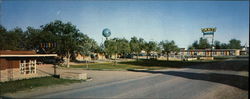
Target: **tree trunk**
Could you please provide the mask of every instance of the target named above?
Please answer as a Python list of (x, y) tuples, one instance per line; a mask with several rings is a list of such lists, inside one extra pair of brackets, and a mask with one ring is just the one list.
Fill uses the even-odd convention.
[(69, 68), (70, 56), (69, 50), (67, 53), (67, 68)]
[(137, 52), (137, 61), (139, 61), (139, 52)]
[(149, 59), (149, 53), (147, 51), (147, 59)]
[(117, 53), (115, 55), (115, 60), (114, 64), (116, 67), (116, 65)]
[(56, 64), (54, 64), (54, 77), (56, 77)]
[(86, 63), (88, 69), (88, 60), (86, 60)]
[[(86, 67), (88, 70), (88, 62), (86, 58)], [(84, 56), (83, 59), (84, 61)]]
[(169, 61), (169, 53), (167, 51), (167, 61)]

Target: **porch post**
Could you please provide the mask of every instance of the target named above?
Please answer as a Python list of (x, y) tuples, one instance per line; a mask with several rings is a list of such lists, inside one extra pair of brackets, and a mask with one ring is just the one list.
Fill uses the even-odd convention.
[(36, 73), (36, 58), (34, 61), (34, 73)]

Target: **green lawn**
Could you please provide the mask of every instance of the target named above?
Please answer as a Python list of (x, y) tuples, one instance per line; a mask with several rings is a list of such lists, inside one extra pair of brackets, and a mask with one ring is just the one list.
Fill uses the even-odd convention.
[(22, 91), (20, 90), (31, 89), (37, 87), (53, 85), (60, 84), (68, 84), (70, 83), (83, 82), (79, 80), (75, 80), (61, 79), (53, 77), (42, 77), (40, 78), (36, 78), (30, 79), (20, 80), (5, 82), (1, 82), (0, 85), (0, 95), (6, 93), (11, 92)]
[(74, 65), (69, 66), (72, 68), (80, 68), (92, 70), (122, 70), (139, 69), (145, 69), (152, 70), (168, 68), (182, 68), (183, 66), (187, 66), (200, 64), (204, 64), (214, 62), (218, 62), (216, 61), (174, 61), (156, 60), (140, 60), (138, 61), (134, 61), (120, 62), (115, 65), (114, 63), (89, 63), (88, 65), (88, 69), (86, 64)]
[(145, 69), (152, 70), (157, 69), (161, 69), (164, 67), (152, 66), (143, 67), (145, 66), (139, 66), (127, 64), (116, 63), (118, 64), (110, 63), (89, 63), (88, 65), (88, 69), (86, 64), (76, 65), (72, 65), (69, 67), (74, 68), (80, 68), (92, 70), (122, 70), (137, 69)]
[(214, 56), (215, 61), (216, 60), (221, 60), (230, 59), (237, 58), (234, 56)]

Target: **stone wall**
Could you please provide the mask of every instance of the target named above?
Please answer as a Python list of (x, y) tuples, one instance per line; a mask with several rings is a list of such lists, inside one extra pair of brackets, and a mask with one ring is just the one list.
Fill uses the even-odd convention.
[(47, 75), (39, 75), (38, 73), (34, 74), (36, 73), (26, 74), (21, 74), (19, 68), (14, 68), (16, 69), (10, 69), (0, 70), (0, 82), (4, 82), (13, 80), (17, 80), (26, 79), (39, 77), (44, 76), (49, 76)]
[(65, 72), (61, 74), (60, 73), (60, 78), (65, 79), (79, 80), (87, 80), (87, 74), (85, 73), (81, 73), (69, 72)]
[(201, 57), (198, 59), (203, 60), (214, 60), (214, 58), (212, 57)]
[(19, 69), (4, 69), (6, 70), (1, 70), (0, 73), (1, 74), (0, 77), (0, 82), (3, 82), (13, 80), (17, 80), (18, 76), (16, 75), (21, 75), (19, 71)]
[(9, 75), (7, 75), (8, 73), (6, 69), (4, 70), (0, 70), (0, 82), (4, 82), (9, 80), (7, 76)]

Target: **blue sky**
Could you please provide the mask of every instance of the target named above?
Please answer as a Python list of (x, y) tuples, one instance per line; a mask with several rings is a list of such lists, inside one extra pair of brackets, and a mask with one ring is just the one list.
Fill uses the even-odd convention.
[(243, 45), (244, 44), (249, 42), (249, 1), (176, 1), (111, 1), (92, 1), (68, 0), (70, 1), (62, 0), (53, 0), (51, 1), (47, 0), (43, 1), (35, 0), (27, 0), (23, 1), (13, 0), (8, 1), (4, 0), (1, 3), (1, 24), (8, 29), (19, 27), (23, 28), (25, 31), (27, 26), (38, 28), (42, 25), (46, 24), (57, 19), (61, 20), (64, 22), (70, 22), (75, 25), (83, 33), (94, 39), (100, 44), (104, 39), (101, 33), (104, 28), (110, 28), (112, 33), (111, 38), (117, 37), (130, 39), (132, 36), (141, 37), (148, 41), (152, 40), (158, 42), (162, 40), (174, 40), (178, 46), (186, 48), (201, 37), (202, 37), (201, 28), (211, 27), (215, 27), (218, 29), (215, 33), (215, 39), (220, 41), (226, 43), (232, 38), (240, 39)]

